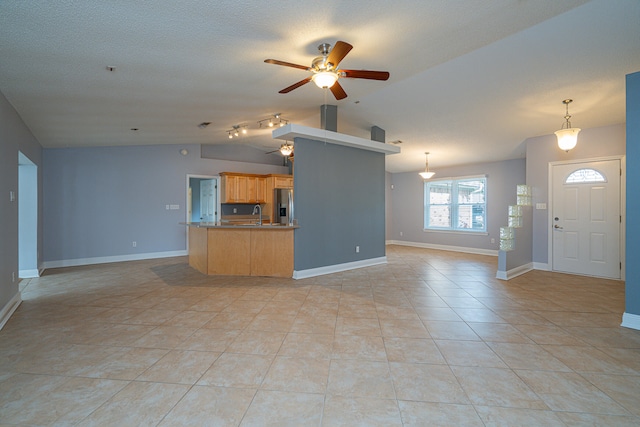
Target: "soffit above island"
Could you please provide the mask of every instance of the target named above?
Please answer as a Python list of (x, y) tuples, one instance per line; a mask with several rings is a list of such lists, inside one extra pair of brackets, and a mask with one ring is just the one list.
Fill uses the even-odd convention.
[(384, 153), (385, 155), (396, 154), (400, 152), (400, 147), (395, 146), (376, 141), (370, 140), (323, 129), (308, 127), (291, 123), (273, 131), (271, 136), (275, 139), (295, 141), (295, 138), (303, 138), (370, 151)]

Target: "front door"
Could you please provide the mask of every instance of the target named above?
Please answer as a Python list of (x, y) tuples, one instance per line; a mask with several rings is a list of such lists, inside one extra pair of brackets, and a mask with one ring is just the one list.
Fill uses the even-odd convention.
[(620, 159), (589, 162), (552, 165), (552, 215), (551, 219), (552, 235), (552, 270), (557, 271), (617, 279), (621, 278), (620, 255), (620, 229), (621, 225), (620, 200), (620, 179), (621, 172)]

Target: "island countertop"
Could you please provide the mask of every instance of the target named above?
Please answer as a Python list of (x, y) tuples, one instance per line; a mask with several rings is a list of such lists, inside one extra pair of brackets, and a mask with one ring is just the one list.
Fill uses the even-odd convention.
[(238, 223), (219, 221), (216, 222), (192, 222), (188, 223), (184, 222), (179, 224), (185, 225), (190, 227), (205, 228), (229, 228), (236, 229), (240, 228), (259, 229), (288, 230), (300, 228), (298, 225), (285, 225), (278, 223), (264, 223), (261, 225), (254, 223), (243, 223), (245, 222)]

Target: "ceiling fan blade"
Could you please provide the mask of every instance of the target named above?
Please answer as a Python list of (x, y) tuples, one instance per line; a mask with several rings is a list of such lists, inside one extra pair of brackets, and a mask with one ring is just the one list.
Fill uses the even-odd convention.
[(281, 151), (278, 149), (276, 150), (271, 151), (264, 153), (267, 154), (271, 154)]
[(390, 76), (389, 72), (383, 71), (359, 70), (338, 70), (338, 73), (342, 76), (340, 77), (353, 78), (369, 79), (378, 80), (388, 80), (389, 76)]
[(340, 63), (353, 47), (353, 46), (348, 43), (341, 41), (337, 41), (335, 45), (330, 52), (327, 58), (327, 62), (333, 64), (334, 69), (337, 68), (339, 63)]
[(277, 60), (273, 59), (267, 59), (263, 62), (271, 64), (286, 66), (294, 68), (303, 69), (301, 70), (309, 71), (310, 69), (309, 67), (305, 66)]
[(340, 84), (336, 81), (330, 88), (331, 91), (337, 100), (345, 99), (348, 96)]
[(293, 90), (311, 81), (311, 76), (308, 77), (286, 88), (279, 91), (279, 93), (284, 94), (288, 93)]

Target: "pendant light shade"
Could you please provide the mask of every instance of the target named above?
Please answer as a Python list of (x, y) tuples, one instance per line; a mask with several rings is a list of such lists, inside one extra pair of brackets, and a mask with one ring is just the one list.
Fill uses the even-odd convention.
[(425, 180), (432, 178), (435, 174), (435, 172), (430, 172), (429, 169), (428, 162), (428, 158), (429, 152), (425, 152), (426, 157), (425, 170), (424, 172), (420, 172), (419, 175)]
[(581, 129), (579, 128), (572, 128), (571, 123), (569, 120), (571, 117), (568, 111), (568, 105), (574, 100), (570, 99), (566, 99), (562, 101), (566, 105), (565, 123), (563, 123), (562, 128), (555, 132), (558, 142), (558, 147), (563, 150), (567, 152), (572, 149), (577, 145), (577, 136)]

